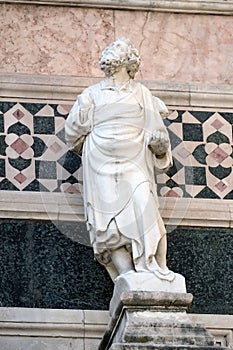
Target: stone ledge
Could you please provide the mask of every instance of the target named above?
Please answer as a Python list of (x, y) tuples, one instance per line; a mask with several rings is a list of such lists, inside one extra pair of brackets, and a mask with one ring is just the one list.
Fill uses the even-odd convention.
[[(187, 314), (185, 310), (190, 304), (192, 300), (192, 294), (182, 293), (171, 293), (157, 292), (139, 291), (130, 290), (122, 293), (120, 299), (115, 299), (113, 294), (114, 305), (114, 309), (110, 306), (110, 319), (107, 327), (98, 349), (100, 350), (127, 349), (158, 349), (164, 350), (167, 349), (173, 350), (182, 349), (194, 349), (217, 350), (218, 347), (213, 337), (205, 328), (203, 324), (194, 322)], [(118, 287), (116, 282), (114, 293), (115, 294)], [(219, 344), (223, 350), (226, 344)]]
[(183, 13), (206, 14), (233, 15), (233, 2), (230, 0), (216, 0), (212, 1), (198, 0), (185, 0), (187, 1), (179, 0), (174, 1), (170, 0), (126, 0), (123, 2), (120, 0), (51, 0), (0, 0), (0, 3), (28, 4), (40, 5), (61, 6), (83, 7), (90, 8), (102, 8), (106, 9), (129, 10), (135, 10), (165, 12)]
[(0, 218), (39, 220), (47, 220), (70, 221), (84, 221), (83, 206), (82, 198), (77, 196), (63, 194), (63, 193), (24, 192), (20, 193), (12, 191), (1, 191), (0, 206)]
[[(50, 324), (65, 325), (74, 324), (84, 324), (87, 326), (93, 327), (93, 331), (100, 327), (100, 329), (104, 331), (109, 319), (109, 311), (95, 310), (79, 310), (57, 309), (26, 308), (15, 307), (0, 307), (0, 323), (1, 335), (7, 323), (27, 325), (28, 335), (30, 335), (30, 329), (27, 324), (38, 323), (41, 325), (41, 329), (46, 327)], [(201, 314), (189, 314), (189, 316), (193, 322), (202, 323), (209, 329), (218, 330), (223, 332), (223, 330), (231, 330), (233, 326), (233, 315), (223, 315)], [(97, 332), (102, 335), (101, 330)], [(7, 335), (7, 329), (4, 334)]]
[[(38, 345), (38, 341), (42, 339), (50, 344), (50, 349), (59, 349), (59, 344), (62, 343), (61, 339), (66, 339), (72, 342), (76, 339), (80, 339), (78, 350), (89, 350), (96, 349), (101, 338), (106, 328), (109, 319), (109, 315), (108, 311), (90, 310), (65, 310), (49, 309), (27, 308), (21, 308), (17, 307), (13, 308), (2, 307), (0, 310), (0, 344), (1, 348), (9, 350), (13, 348), (16, 350), (21, 349), (22, 341), (28, 340), (28, 344), (32, 345), (34, 343)], [(203, 323), (213, 335), (217, 342), (222, 342), (229, 347), (233, 346), (232, 339), (232, 335), (233, 315), (188, 314), (192, 321), (199, 323)], [(30, 327), (36, 323), (39, 327), (39, 332), (35, 335), (35, 328)], [(52, 346), (47, 339), (54, 339), (57, 343)], [(76, 328), (76, 333), (73, 335), (73, 329), (69, 330), (72, 323)], [(14, 342), (15, 347), (10, 347), (11, 341)], [(14, 327), (14, 337), (11, 336), (13, 328), (10, 326)], [(55, 329), (59, 332), (59, 337), (56, 336)]]
[(123, 292), (121, 296), (121, 300), (124, 305), (137, 308), (139, 303), (142, 307), (145, 306), (145, 307), (150, 306), (154, 306), (155, 308), (159, 306), (163, 309), (169, 310), (170, 308), (175, 309), (178, 307), (185, 309), (190, 305), (193, 299), (192, 294), (188, 293), (171, 293), (155, 291), (134, 291), (130, 292)]
[(0, 310), (0, 336), (9, 336), (14, 335), (35, 337), (44, 336), (49, 337), (72, 338), (101, 338), (108, 321), (108, 312), (99, 312), (92, 310), (70, 310), (26, 308), (12, 308), (2, 307)]
[[(27, 102), (44, 101), (60, 103), (64, 101), (73, 103), (78, 95), (87, 87), (98, 82), (101, 78), (78, 77), (68, 76), (33, 75), (17, 73), (11, 73), (7, 74), (0, 74), (0, 96), (1, 100), (10, 101)], [(172, 108), (176, 107), (205, 108), (229, 109), (233, 110), (232, 102), (233, 98), (233, 89), (232, 85), (222, 84), (185, 83), (175, 82), (171, 82), (147, 81), (145, 80), (141, 82), (146, 85), (151, 91), (155, 95), (161, 98), (166, 104)]]
[[(83, 222), (84, 220), (82, 196), (61, 193), (29, 192), (1, 191), (0, 206), (0, 218), (15, 219), (44, 220), (68, 221)], [(233, 228), (233, 200), (203, 199), (171, 198), (159, 198), (162, 217), (167, 225), (185, 226), (214, 227), (220, 227)]]

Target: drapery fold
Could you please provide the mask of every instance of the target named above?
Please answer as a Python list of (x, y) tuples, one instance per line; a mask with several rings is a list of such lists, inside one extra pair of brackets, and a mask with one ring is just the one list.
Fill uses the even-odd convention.
[(160, 239), (166, 233), (164, 225), (159, 213), (155, 179), (155, 173), (163, 172), (172, 164), (171, 147), (162, 158), (157, 158), (148, 147), (153, 132), (158, 130), (168, 134), (156, 105), (156, 101), (147, 88), (139, 83), (132, 81), (118, 91), (108, 84), (105, 80), (88, 88), (79, 97), (71, 111), (66, 123), (66, 139), (71, 149), (82, 155), (83, 173), (83, 192), (86, 221), (94, 251), (99, 261), (105, 264), (110, 261), (110, 253), (112, 249), (116, 249), (123, 245), (128, 247), (132, 252), (133, 259), (136, 270), (152, 270), (157, 268), (154, 257)]

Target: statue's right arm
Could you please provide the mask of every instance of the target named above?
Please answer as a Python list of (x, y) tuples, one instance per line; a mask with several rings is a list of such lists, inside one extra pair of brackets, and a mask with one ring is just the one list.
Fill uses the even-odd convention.
[(81, 156), (82, 151), (82, 147), (86, 137), (92, 128), (92, 115), (93, 105), (91, 97), (88, 92), (85, 92), (78, 96), (78, 97), (69, 114), (65, 124), (65, 135), (66, 141), (70, 149)]

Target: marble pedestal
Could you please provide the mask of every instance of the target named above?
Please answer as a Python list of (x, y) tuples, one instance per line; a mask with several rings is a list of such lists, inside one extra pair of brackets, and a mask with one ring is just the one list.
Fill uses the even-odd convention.
[[(161, 289), (161, 285), (156, 284), (157, 277), (147, 275), (147, 283), (141, 283), (140, 288), (137, 283), (140, 279), (139, 273), (137, 276), (124, 276), (116, 281), (113, 297), (110, 306), (110, 321), (108, 327), (100, 344), (99, 350), (139, 350), (143, 349), (152, 350), (215, 350), (213, 338), (202, 325), (193, 323), (189, 318), (186, 311), (192, 301), (192, 294), (186, 293), (185, 290), (184, 278), (180, 275), (176, 275), (176, 281), (171, 282), (158, 279), (158, 283), (160, 282), (167, 286), (168, 291), (161, 291), (155, 289)], [(169, 290), (173, 285), (177, 291), (173, 292)], [(141, 277), (145, 277), (144, 273)]]

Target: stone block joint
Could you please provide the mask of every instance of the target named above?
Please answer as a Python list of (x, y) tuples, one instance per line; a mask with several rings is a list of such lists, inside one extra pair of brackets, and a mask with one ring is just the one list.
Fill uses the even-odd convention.
[(177, 293), (158, 291), (136, 291), (133, 290), (122, 293), (117, 307), (111, 310), (113, 303), (110, 306), (111, 318), (107, 329), (98, 350), (137, 350), (141, 349), (154, 350), (189, 350), (212, 350), (217, 349), (213, 338), (201, 324), (195, 323), (188, 317), (186, 311), (192, 301), (193, 297), (191, 293)]

